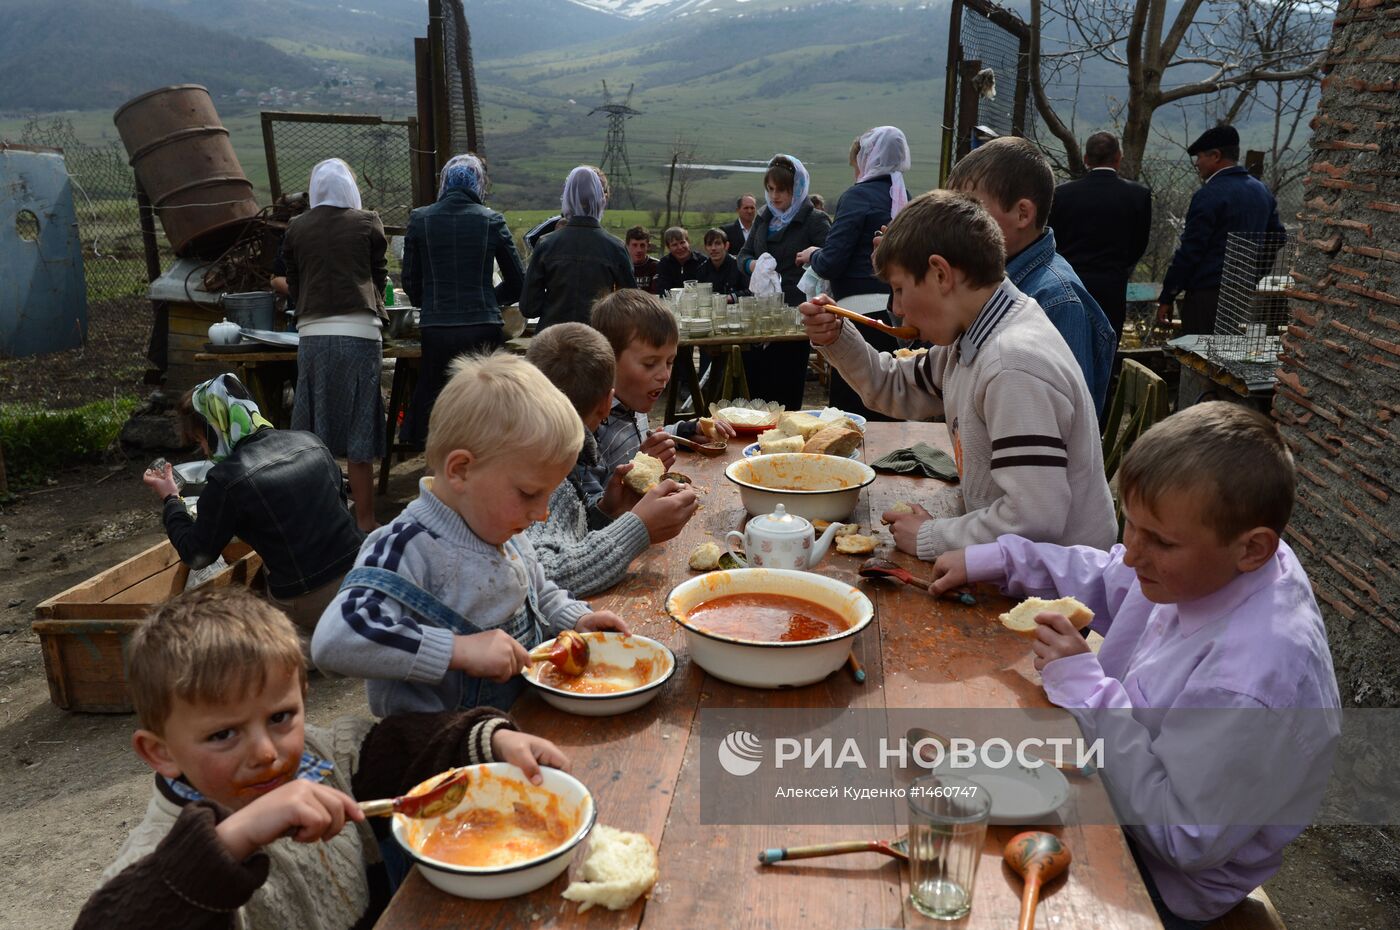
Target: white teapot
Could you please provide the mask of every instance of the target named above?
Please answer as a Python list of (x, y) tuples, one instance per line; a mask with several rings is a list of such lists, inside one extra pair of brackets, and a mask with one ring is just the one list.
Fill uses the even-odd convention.
[(812, 523), (803, 517), (787, 513), (784, 504), (778, 504), (774, 512), (768, 515), (756, 516), (749, 520), (744, 532), (730, 531), (725, 537), (730, 553), (734, 553), (735, 540), (743, 546), (748, 566), (781, 569), (808, 570), (824, 557), (832, 539), (842, 524), (831, 523), (821, 537), (817, 540)]
[(215, 345), (235, 345), (242, 339), (242, 330), (238, 324), (225, 319), (210, 326), (208, 333), (209, 341)]

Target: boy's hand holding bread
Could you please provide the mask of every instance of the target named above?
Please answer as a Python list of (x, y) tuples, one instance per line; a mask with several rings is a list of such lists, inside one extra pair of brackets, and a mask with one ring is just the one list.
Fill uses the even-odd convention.
[(882, 522), (888, 525), (897, 547), (901, 551), (918, 555), (917, 540), (919, 530), (925, 521), (932, 519), (931, 515), (920, 505), (901, 502), (882, 514)]
[(660, 460), (663, 466), (663, 471), (670, 470), (676, 460), (676, 445), (674, 439), (666, 432), (661, 430), (649, 431), (646, 437), (641, 444), (639, 451)]
[(692, 489), (682, 486), (669, 478), (660, 482), (644, 495), (632, 508), (632, 512), (641, 519), (646, 527), (651, 543), (655, 544), (669, 540), (679, 534), (698, 507), (698, 497)]
[(634, 508), (643, 495), (632, 488), (626, 479), (635, 466), (629, 462), (616, 466), (606, 485), (597, 505), (599, 510), (610, 519), (614, 519), (623, 513)]
[(364, 817), (354, 799), (330, 786), (302, 779), (295, 779), (276, 788), (226, 817), (216, 828), (216, 834), (235, 861), (241, 861), (275, 840), (289, 835), (298, 842), (311, 843), (332, 838), (340, 832), (347, 820), (362, 821)]

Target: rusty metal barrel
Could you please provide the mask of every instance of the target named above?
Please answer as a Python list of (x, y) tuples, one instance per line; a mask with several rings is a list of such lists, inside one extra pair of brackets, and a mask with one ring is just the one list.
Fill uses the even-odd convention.
[(215, 258), (235, 240), (259, 209), (251, 184), (244, 173), (206, 87), (185, 83), (156, 89), (127, 101), (115, 113), (113, 118), (138, 180), (152, 203), (166, 236), (178, 256)]

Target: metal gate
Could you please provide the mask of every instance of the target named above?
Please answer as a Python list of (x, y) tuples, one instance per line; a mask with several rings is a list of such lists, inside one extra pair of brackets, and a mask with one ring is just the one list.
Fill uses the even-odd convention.
[(338, 157), (346, 161), (355, 172), (365, 210), (377, 211), (388, 234), (403, 234), (409, 212), (422, 201), (415, 145), (418, 134), (418, 119), (390, 120), (373, 115), (263, 111), (261, 117), (270, 188), (274, 202), (286, 192), (306, 191), (312, 167), (325, 158)]
[(986, 0), (954, 0), (951, 7), (940, 160), (939, 183), (945, 182), (954, 162), (986, 138), (999, 135), (1034, 136), (1034, 109), (1028, 114), (1031, 30), (1017, 15)]

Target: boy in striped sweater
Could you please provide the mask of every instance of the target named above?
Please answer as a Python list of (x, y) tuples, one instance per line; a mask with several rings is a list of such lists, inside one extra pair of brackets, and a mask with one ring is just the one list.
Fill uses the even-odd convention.
[(546, 517), (549, 498), (575, 465), (583, 439), (583, 425), (569, 401), (528, 361), (499, 352), (488, 356), (465, 356), (454, 362), (454, 373), (432, 409), (427, 440), (427, 460), (434, 477), (420, 480), (420, 494), (392, 523), (369, 534), (339, 592), (321, 617), (312, 640), (313, 661), (320, 670), (367, 679), (369, 707), (378, 716), (414, 711), (438, 711), (489, 705), (506, 710), (525, 687), (518, 673), (529, 663), (527, 650), (565, 629), (628, 631), (626, 624), (610, 611), (595, 611), (546, 578), (524, 530)]
[(876, 272), (892, 286), (894, 309), (934, 347), (925, 355), (900, 360), (871, 348), (844, 320), (823, 310), (824, 296), (800, 307), (810, 339), (871, 408), (906, 420), (945, 417), (961, 482), (930, 503), (938, 518), (919, 505), (906, 514), (886, 513), (898, 548), (924, 559), (1010, 533), (1038, 541), (1108, 549), (1117, 539), (1116, 519), (1104, 472), (1095, 409), (1079, 367), (1065, 342), (1035, 300), (1015, 288), (1005, 277), (1003, 235), (991, 216), (968, 195), (937, 189), (910, 202), (891, 224), (873, 254)]

